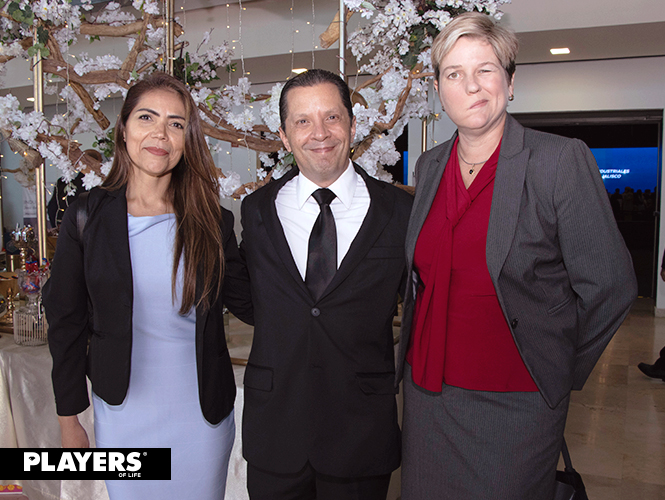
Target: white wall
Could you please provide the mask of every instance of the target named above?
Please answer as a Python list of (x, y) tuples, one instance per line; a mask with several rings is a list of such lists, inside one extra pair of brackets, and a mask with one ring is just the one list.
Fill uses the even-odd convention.
[[(665, 109), (665, 57), (645, 58), (525, 65), (517, 67), (515, 79), (515, 99), (509, 106), (509, 112), (545, 112), (646, 109)], [(440, 121), (430, 125), (428, 133), (428, 148), (447, 140), (456, 129), (444, 113)], [(665, 314), (665, 282), (659, 279), (657, 288), (656, 312)], [(665, 247), (665, 216), (660, 221), (660, 238), (657, 255), (661, 256)], [(410, 151), (409, 166), (412, 172), (420, 150)], [(420, 122), (409, 123), (409, 130), (415, 134), (420, 131)], [(437, 97), (433, 110), (441, 114), (440, 104)], [(665, 213), (665, 196), (661, 196), (661, 213)], [(409, 144), (421, 144), (417, 138), (412, 138)], [(661, 165), (662, 172), (665, 165)]]
[(518, 32), (539, 31), (562, 29), (607, 26), (665, 21), (665, 3), (661, 0), (550, 0), (512, 0), (510, 4), (503, 5), (501, 9), (505, 14), (502, 21)]

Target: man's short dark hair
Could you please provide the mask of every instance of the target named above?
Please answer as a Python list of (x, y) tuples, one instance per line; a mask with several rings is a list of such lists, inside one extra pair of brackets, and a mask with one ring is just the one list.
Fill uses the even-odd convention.
[(285, 130), (285, 123), (287, 116), (287, 107), (286, 96), (291, 89), (298, 87), (309, 87), (325, 83), (333, 84), (337, 88), (341, 98), (342, 102), (348, 113), (350, 121), (353, 121), (353, 112), (349, 89), (347, 84), (337, 75), (329, 71), (321, 69), (311, 69), (296, 76), (288, 80), (282, 90), (279, 105), (280, 117), (282, 130)]

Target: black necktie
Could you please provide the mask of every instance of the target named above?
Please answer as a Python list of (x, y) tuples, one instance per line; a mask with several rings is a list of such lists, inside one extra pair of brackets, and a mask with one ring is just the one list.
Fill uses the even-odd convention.
[(337, 269), (337, 241), (335, 221), (330, 205), (336, 196), (332, 191), (326, 188), (322, 188), (315, 191), (312, 195), (319, 205), (321, 211), (315, 222), (309, 239), (307, 265), (305, 282), (314, 298), (318, 300), (332, 279)]

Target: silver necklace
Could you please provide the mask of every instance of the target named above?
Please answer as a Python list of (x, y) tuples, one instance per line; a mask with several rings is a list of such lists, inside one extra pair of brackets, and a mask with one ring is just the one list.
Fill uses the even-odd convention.
[(458, 155), (461, 160), (472, 167), (469, 170), (469, 175), (473, 175), (475, 168), (477, 165), (481, 165), (487, 162), (488, 160), (483, 161), (475, 163), (473, 163), (466, 161), (458, 150)]

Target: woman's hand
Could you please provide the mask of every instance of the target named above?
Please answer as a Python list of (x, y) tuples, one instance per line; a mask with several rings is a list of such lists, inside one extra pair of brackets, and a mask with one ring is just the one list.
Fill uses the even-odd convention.
[(58, 418), (61, 429), (61, 444), (62, 448), (90, 448), (89, 441), (86, 431), (80, 423), (77, 416), (73, 415), (74, 416), (59, 416)]

